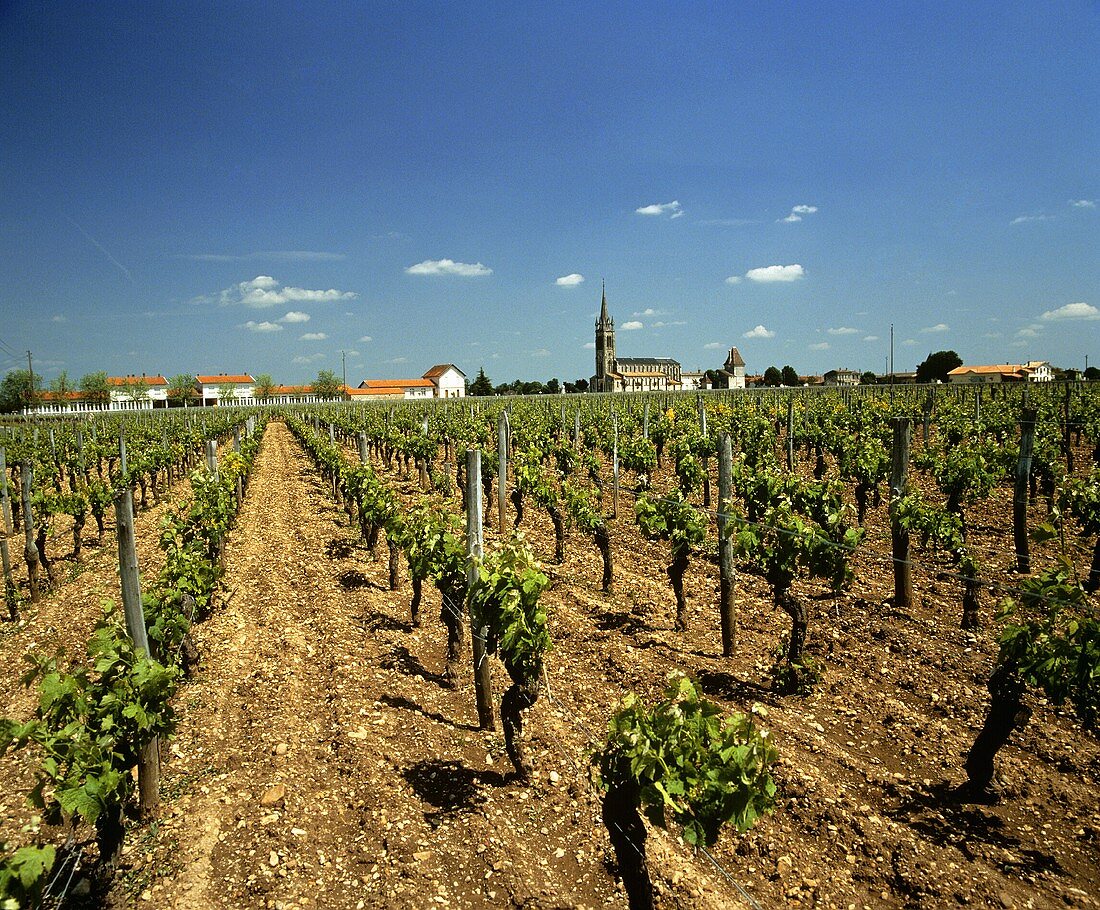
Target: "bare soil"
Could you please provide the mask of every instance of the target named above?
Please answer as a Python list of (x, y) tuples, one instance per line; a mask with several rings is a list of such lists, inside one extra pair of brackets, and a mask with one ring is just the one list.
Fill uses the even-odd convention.
[[(1100, 907), (1100, 746), (1065, 713), (1038, 702), (1032, 722), (1000, 755), (1001, 798), (995, 805), (975, 805), (957, 797), (963, 757), (985, 715), (985, 685), (996, 651), (991, 624), (973, 634), (960, 630), (960, 586), (924, 555), (914, 577), (919, 602), (911, 612), (894, 611), (885, 507), (872, 512), (853, 590), (837, 598), (811, 586), (800, 593), (815, 600), (809, 638), (827, 673), (813, 695), (779, 698), (768, 690), (767, 667), (790, 622), (751, 574), (738, 578), (739, 636), (736, 657), (722, 659), (713, 560), (694, 557), (688, 574), (689, 630), (674, 633), (672, 593), (663, 575), (668, 550), (639, 537), (626, 490), (612, 532), (616, 577), (612, 594), (599, 593), (601, 561), (594, 545), (571, 531), (563, 565), (547, 565), (554, 584), (546, 594), (556, 646), (549, 659), (550, 690), (527, 715), (528, 749), (538, 769), (530, 786), (512, 781), (500, 734), (478, 730), (470, 670), (453, 690), (443, 680), (444, 634), (435, 590), (426, 587), (422, 627), (409, 626), (409, 580), (390, 592), (385, 544), (372, 556), (283, 424), (270, 424), (227, 554), (226, 589), (212, 617), (194, 630), (203, 661), (179, 696), (180, 730), (164, 753), (164, 802), (156, 820), (131, 832), (109, 907), (231, 908), (626, 907), (587, 761), (626, 691), (656, 698), (673, 670), (689, 673), (730, 712), (761, 703), (781, 757), (777, 808), (746, 835), (725, 834), (710, 856), (691, 850), (670, 830), (651, 829), (647, 848), (660, 906), (670, 908), (819, 907)], [(1010, 490), (1000, 490), (971, 517), (991, 584), (1011, 583)], [(542, 558), (554, 552), (547, 516), (529, 505), (522, 529)], [(411, 503), (416, 478), (389, 476)], [(499, 522), (490, 509), (489, 546)], [(996, 597), (986, 593), (986, 618)]]

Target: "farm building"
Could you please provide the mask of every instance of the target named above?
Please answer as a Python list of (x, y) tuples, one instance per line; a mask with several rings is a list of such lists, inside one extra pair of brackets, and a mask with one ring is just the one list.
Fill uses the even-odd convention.
[(223, 374), (213, 375), (196, 375), (196, 387), (198, 397), (203, 406), (251, 405), (256, 403), (255, 396), (255, 378), (248, 374)]
[(1049, 362), (1032, 360), (1024, 364), (999, 364), (995, 365), (959, 366), (948, 373), (948, 380), (953, 383), (968, 383), (972, 384), (1010, 382), (1045, 382), (1053, 380), (1053, 372)]
[(370, 379), (362, 381), (357, 390), (350, 390), (353, 394), (370, 395), (417, 400), (437, 398), (458, 398), (465, 397), (466, 385), (464, 373), (452, 364), (439, 364), (432, 367), (419, 378), (413, 379)]

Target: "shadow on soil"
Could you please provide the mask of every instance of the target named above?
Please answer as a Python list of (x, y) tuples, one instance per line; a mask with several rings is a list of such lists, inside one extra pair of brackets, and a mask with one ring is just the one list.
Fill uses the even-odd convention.
[(379, 698), (380, 702), (394, 708), (408, 710), (419, 714), (426, 718), (453, 728), (470, 732), (478, 732), (479, 726), (457, 722), (437, 712), (427, 710), (412, 700), (403, 697), (384, 695)]
[(338, 538), (328, 542), (325, 547), (325, 552), (329, 559), (344, 559), (348, 558), (352, 555), (355, 548), (355, 542), (345, 538)]
[(769, 687), (750, 681), (741, 679), (726, 672), (704, 671), (698, 672), (697, 679), (702, 690), (706, 695), (730, 700), (753, 701), (761, 701), (771, 704), (777, 704), (777, 699)]
[(406, 675), (419, 678), (432, 683), (443, 689), (451, 689), (451, 683), (445, 676), (433, 672), (428, 669), (405, 646), (397, 645), (389, 657), (383, 659), (382, 663), (383, 669), (396, 670)]
[(407, 634), (412, 633), (413, 627), (410, 622), (401, 620), (379, 611), (373, 611), (363, 617), (362, 626), (368, 631), (382, 631), (401, 632)]
[(357, 570), (348, 570), (338, 574), (337, 579), (341, 586), (346, 590), (356, 590), (368, 587), (372, 587), (378, 590), (386, 590), (386, 587), (380, 583), (373, 581), (363, 573)]
[[(955, 787), (947, 782), (942, 782), (902, 802), (892, 815), (939, 846), (953, 846), (970, 860), (984, 859), (999, 867), (1004, 873), (1014, 875), (1049, 873), (1062, 876), (1067, 874), (1055, 856), (1037, 850), (1021, 849), (1020, 841), (1012, 834), (1010, 825), (984, 806), (996, 801), (995, 797), (972, 794), (965, 786)], [(997, 855), (992, 855), (986, 847), (997, 848)]]
[(480, 771), (469, 768), (458, 762), (433, 759), (416, 763), (403, 772), (403, 777), (420, 799), (431, 806), (435, 807), (436, 811), (425, 811), (425, 819), (434, 826), (448, 817), (477, 810), (485, 802), (484, 785), (498, 787), (507, 784), (504, 776), (495, 771)]
[(605, 610), (596, 617), (596, 628), (602, 631), (619, 631), (625, 634), (636, 634), (640, 632), (650, 632), (655, 631), (645, 620), (629, 612)]

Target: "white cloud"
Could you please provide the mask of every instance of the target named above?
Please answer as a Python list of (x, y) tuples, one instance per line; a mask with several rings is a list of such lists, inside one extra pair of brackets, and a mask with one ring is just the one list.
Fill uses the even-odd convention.
[(645, 310), (632, 313), (631, 315), (635, 317), (646, 316), (664, 315), (664, 313), (653, 308), (646, 308)]
[(743, 279), (739, 276), (733, 275), (735, 276), (730, 276), (725, 279), (725, 282), (732, 285), (741, 283)]
[(589, 350), (595, 349), (595, 343), (593, 342), (587, 342), (582, 346), (586, 349), (591, 349)]
[(268, 333), (279, 332), (283, 330), (283, 326), (271, 321), (256, 322), (250, 320), (244, 324), (244, 327), (250, 331), (258, 333)]
[(1036, 329), (1029, 327), (1025, 327), (1016, 332), (1016, 337), (1021, 338), (1035, 338), (1039, 337), (1039, 333)]
[(767, 329), (764, 325), (758, 325), (749, 331), (744, 333), (743, 337), (747, 339), (769, 339), (774, 337), (776, 333)]
[(943, 322), (927, 327), (920, 329), (921, 333), (929, 334), (930, 333), (941, 333), (949, 330), (949, 326)]
[(578, 273), (571, 273), (571, 274), (560, 277), (556, 279), (555, 284), (561, 287), (574, 287), (584, 282), (584, 276)]
[(1014, 218), (1010, 223), (1010, 225), (1014, 225), (1033, 222), (1052, 220), (1055, 216), (1044, 214), (1037, 215), (1024, 215)]
[(403, 356), (399, 356), (391, 359), (387, 361), (387, 363), (396, 364), (402, 364), (408, 362), (408, 358)]
[(918, 342), (914, 339), (909, 338), (900, 343), (904, 346), (916, 346)]
[(801, 204), (793, 206), (791, 212), (785, 217), (777, 220), (783, 223), (794, 223), (802, 221), (802, 216), (815, 213), (818, 211), (816, 206)]
[(356, 358), (361, 356), (361, 352), (354, 350), (349, 350), (344, 352), (345, 356), (351, 358)]
[(643, 328), (644, 324), (642, 322), (635, 320), (624, 322), (620, 327), (621, 329), (629, 331), (630, 330), (637, 330)]
[(851, 327), (838, 327), (836, 328), (830, 328), (826, 330), (828, 334), (836, 336), (841, 336), (858, 334), (859, 330)]
[(311, 341), (322, 341), (327, 339), (327, 334), (322, 332), (315, 332), (313, 333), (306, 333), (300, 336), (300, 340)]
[(291, 324), (304, 323), (310, 321), (310, 315), (306, 313), (298, 311), (290, 311), (277, 321), (284, 323)]
[(791, 282), (799, 280), (804, 277), (804, 269), (799, 263), (789, 265), (773, 265), (751, 269), (746, 273), (745, 277), (754, 282), (763, 283)]
[(358, 339), (359, 342), (364, 343), (369, 343), (373, 341), (372, 336), (364, 335)]
[(545, 348), (541, 348), (530, 352), (530, 356), (535, 357), (542, 358), (550, 356), (550, 351)]
[(325, 359), (326, 355), (322, 353), (317, 353), (306, 356), (302, 355), (296, 356), (291, 361), (296, 364), (308, 364), (320, 361)]
[(706, 350), (719, 350), (725, 348), (725, 344), (722, 342), (711, 342), (706, 344), (702, 347)]
[(674, 326), (686, 325), (687, 321), (679, 320), (677, 321), (658, 321), (651, 323), (651, 328), (660, 328)]
[(1096, 307), (1084, 302), (1078, 302), (1065, 305), (1057, 309), (1044, 312), (1041, 318), (1045, 320), (1060, 320), (1071, 319), (1094, 320), (1100, 318), (1100, 311)]
[(876, 342), (879, 340), (879, 336), (868, 335), (863, 338), (862, 341), (870, 343), (871, 342)]
[(1096, 208), (1097, 204), (1095, 200), (1082, 199), (1077, 200), (1070, 200), (1069, 203), (1072, 207), (1079, 208)]
[(640, 207), (635, 210), (637, 214), (654, 216), (658, 216), (668, 214), (672, 219), (680, 217), (684, 214), (682, 207), (678, 201), (673, 201), (669, 203), (657, 204), (652, 204)]
[(405, 269), (406, 274), (431, 276), (446, 275), (451, 275), (463, 277), (475, 277), (491, 275), (494, 271), (480, 263), (469, 264), (445, 258), (438, 260), (426, 260), (411, 266)]
[(825, 341), (815, 343), (808, 346), (810, 350), (817, 350), (821, 351), (830, 349), (831, 347), (830, 343)]
[(66, 323), (68, 321), (66, 317), (62, 314), (58, 314), (53, 316), (50, 321), (53, 323), (60, 324)]
[[(241, 282), (230, 288), (224, 290), (216, 297), (221, 305), (243, 305), (250, 308), (264, 308), (291, 303), (315, 303), (357, 299), (359, 295), (354, 292), (333, 289), (323, 290), (315, 290), (283, 286), (273, 277), (260, 275), (249, 281)], [(205, 302), (211, 298), (199, 298), (194, 302)]]

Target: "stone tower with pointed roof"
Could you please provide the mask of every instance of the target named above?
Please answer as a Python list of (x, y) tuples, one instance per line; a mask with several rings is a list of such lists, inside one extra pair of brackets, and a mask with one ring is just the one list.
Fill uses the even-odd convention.
[(609, 315), (607, 306), (605, 286), (602, 282), (602, 293), (600, 317), (595, 324), (595, 350), (596, 370), (594, 380), (595, 387), (592, 391), (614, 391), (614, 375), (616, 371), (616, 357), (614, 321)]

